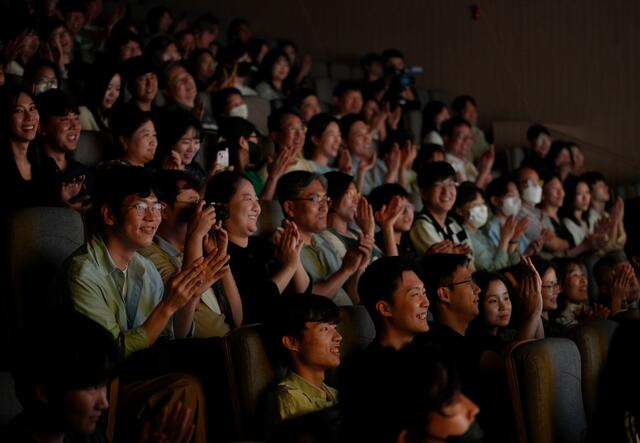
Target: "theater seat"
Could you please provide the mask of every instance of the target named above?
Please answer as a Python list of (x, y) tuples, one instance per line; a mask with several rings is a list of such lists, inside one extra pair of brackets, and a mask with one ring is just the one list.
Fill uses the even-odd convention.
[(0, 428), (1, 428), (10, 422), (12, 418), (16, 416), (22, 409), (22, 407), (16, 396), (14, 386), (13, 378), (10, 372), (0, 372)]
[(344, 64), (337, 63), (333, 63), (329, 65), (329, 74), (330, 78), (339, 81), (343, 81), (351, 79), (351, 69), (348, 65)]
[(268, 135), (268, 128), (267, 123), (268, 117), (271, 112), (271, 106), (270, 101), (258, 96), (244, 96), (243, 98), (248, 108), (248, 120), (255, 125), (256, 129), (263, 135)]
[(507, 357), (507, 372), (516, 420), (519, 443), (580, 443), (585, 441), (587, 426), (582, 397), (581, 362), (578, 349), (573, 341), (563, 338), (549, 338), (543, 340), (525, 341), (514, 344), (509, 350)]
[(113, 139), (111, 134), (107, 132), (97, 131), (81, 131), (81, 132), (77, 148), (73, 154), (74, 159), (83, 164), (90, 166), (94, 166), (106, 158), (106, 154), (111, 146), (113, 145)]
[(283, 421), (277, 428), (269, 440), (273, 443), (335, 443), (339, 442), (339, 432), (340, 416), (338, 407), (333, 407), (324, 409), (306, 414)]
[(274, 418), (266, 416), (271, 406), (268, 402), (272, 400), (268, 394), (278, 378), (278, 369), (274, 367), (268, 356), (261, 334), (261, 325), (248, 325), (233, 330), (224, 337), (223, 342), (225, 366), (235, 420), (235, 439), (261, 439), (265, 434), (267, 429), (271, 429)]
[(261, 213), (258, 222), (258, 230), (256, 234), (263, 237), (269, 237), (275, 233), (276, 229), (281, 226), (284, 219), (284, 215), (280, 203), (276, 200), (260, 200)]
[(575, 342), (580, 353), (581, 360), (582, 388), (587, 422), (590, 423), (596, 411), (598, 388), (601, 372), (607, 359), (609, 346), (614, 333), (618, 326), (618, 323), (610, 320), (595, 320), (578, 326), (571, 329), (568, 333), (568, 338)]
[(333, 103), (333, 91), (335, 86), (337, 82), (331, 78), (325, 77), (318, 77), (314, 79), (315, 89), (319, 100), (324, 103)]

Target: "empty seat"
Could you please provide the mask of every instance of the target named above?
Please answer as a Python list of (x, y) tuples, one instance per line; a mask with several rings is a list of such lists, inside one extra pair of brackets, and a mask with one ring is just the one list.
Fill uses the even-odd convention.
[(596, 320), (585, 323), (573, 328), (569, 332), (569, 338), (576, 343), (581, 357), (582, 388), (587, 422), (589, 423), (594, 416), (597, 404), (598, 387), (601, 373), (607, 359), (608, 351), (613, 335), (618, 326), (618, 323), (610, 320)]
[(0, 372), (0, 428), (4, 426), (23, 409), (16, 396), (15, 391), (13, 378), (10, 372)]
[(106, 158), (106, 154), (111, 146), (113, 145), (113, 139), (111, 133), (99, 131), (86, 131), (82, 130), (80, 135), (77, 148), (73, 154), (74, 159), (83, 164), (90, 166), (94, 166)]
[(513, 344), (507, 355), (507, 371), (519, 439), (520, 443), (580, 443), (585, 441), (587, 426), (582, 397), (581, 362), (578, 349), (573, 341), (563, 338), (549, 338), (544, 340), (526, 341)]
[(317, 61), (313, 60), (309, 75), (312, 78), (327, 77), (329, 74), (327, 63)]
[(349, 66), (345, 64), (333, 63), (329, 65), (329, 77), (333, 79), (338, 81), (342, 81), (351, 79), (351, 70)]
[(256, 129), (263, 135), (268, 135), (268, 127), (267, 123), (268, 117), (271, 112), (271, 106), (270, 101), (258, 96), (245, 96), (244, 100), (248, 108), (248, 120), (255, 125)]
[(278, 371), (269, 359), (261, 333), (261, 325), (249, 325), (235, 329), (225, 336), (223, 340), (225, 364), (235, 422), (236, 439), (261, 439), (265, 433), (265, 429), (273, 422), (265, 416), (268, 410), (268, 394), (278, 378)]
[(278, 443), (336, 443), (339, 441), (340, 417), (339, 408), (336, 406), (294, 417), (282, 422), (268, 441)]
[(48, 207), (35, 207), (16, 211), (8, 220), (6, 259), (8, 265), (7, 286), (10, 296), (9, 302), (11, 313), (10, 319), (13, 324), (10, 331), (25, 324), (24, 320), (32, 313), (36, 312), (55, 300), (48, 299), (50, 285), (62, 262), (84, 242), (85, 237), (83, 224), (80, 214), (70, 208)]
[(411, 132), (413, 136), (413, 140), (416, 145), (420, 146), (422, 141), (421, 137), (423, 118), (421, 110), (413, 110), (404, 113), (404, 117), (406, 125)]
[(318, 98), (321, 102), (328, 103), (333, 103), (333, 91), (336, 85), (336, 81), (330, 78), (326, 77), (319, 77), (314, 79), (316, 93)]
[(284, 219), (284, 215), (280, 203), (276, 200), (260, 200), (261, 214), (259, 218), (257, 235), (265, 237), (269, 237), (274, 234), (277, 228), (281, 226)]

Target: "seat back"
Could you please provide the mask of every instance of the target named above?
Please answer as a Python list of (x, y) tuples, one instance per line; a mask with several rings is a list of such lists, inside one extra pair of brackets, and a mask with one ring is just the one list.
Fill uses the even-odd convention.
[(277, 428), (269, 440), (270, 442), (285, 443), (337, 443), (339, 440), (340, 415), (338, 407), (334, 406), (298, 416), (283, 421)]
[(587, 423), (590, 423), (594, 416), (597, 404), (597, 399), (599, 382), (602, 371), (607, 359), (609, 347), (614, 333), (618, 326), (618, 323), (610, 320), (595, 320), (570, 329), (568, 336), (577, 346), (580, 354), (581, 360), (582, 385), (583, 397)]
[[(337, 327), (338, 332), (342, 335), (341, 352), (341, 361), (345, 362), (353, 352), (364, 349), (374, 340), (376, 333), (374, 325), (365, 307), (361, 305), (356, 305), (352, 306), (340, 306), (340, 322)], [(334, 370), (328, 370), (326, 374), (326, 383), (330, 386), (337, 386), (339, 367)]]
[(10, 372), (1, 371), (0, 374), (0, 428), (1, 428), (8, 424), (22, 409), (22, 407), (15, 394), (14, 381)]
[(33, 207), (17, 211), (9, 218), (5, 253), (8, 266), (7, 285), (11, 314), (9, 318), (12, 324), (9, 329), (15, 331), (25, 324), (26, 312), (35, 313), (51, 300), (46, 299), (52, 281), (65, 259), (84, 243), (85, 237), (83, 223), (80, 214), (71, 209), (55, 207)]
[(276, 200), (260, 200), (261, 213), (259, 218), (258, 225), (257, 235), (264, 237), (269, 237), (275, 232), (277, 228), (281, 226), (284, 219), (284, 215), (280, 203)]
[(514, 409), (518, 434), (520, 443), (577, 443), (585, 441), (587, 426), (582, 397), (581, 362), (578, 349), (572, 341), (562, 338), (548, 338), (548, 339), (520, 342), (511, 346), (507, 358), (507, 372)]
[(232, 406), (234, 410), (236, 439), (260, 439), (264, 435), (266, 408), (265, 402), (268, 395), (269, 388), (273, 386), (277, 379), (276, 369), (268, 357), (266, 349), (261, 333), (261, 325), (250, 325), (238, 328), (232, 331), (224, 337), (223, 342), (225, 361), (225, 366), (230, 392)]
[(244, 96), (243, 98), (248, 108), (248, 120), (255, 125), (256, 129), (263, 135), (268, 135), (268, 127), (267, 123), (268, 117), (271, 112), (271, 106), (270, 101), (258, 96)]
[(99, 131), (86, 131), (82, 130), (80, 135), (77, 147), (73, 154), (75, 160), (87, 166), (94, 166), (104, 160), (109, 149), (109, 147), (113, 145), (113, 139), (111, 133)]

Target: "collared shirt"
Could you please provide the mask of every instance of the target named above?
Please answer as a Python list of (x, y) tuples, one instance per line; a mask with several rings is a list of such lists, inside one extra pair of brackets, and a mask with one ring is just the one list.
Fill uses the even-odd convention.
[[(152, 262), (137, 253), (133, 254), (125, 272), (116, 267), (103, 240), (100, 235), (94, 234), (90, 240), (67, 259), (63, 265), (59, 282), (64, 286), (62, 294), (69, 294), (76, 310), (97, 322), (112, 334), (126, 358), (134, 352), (149, 347), (149, 339), (143, 324), (162, 299), (164, 291), (164, 287), (161, 277)], [(173, 325), (170, 321), (160, 335), (170, 338), (174, 338)], [(126, 285), (125, 297), (121, 294)]]
[(337, 404), (337, 390), (322, 383), (321, 387), (316, 386), (294, 372), (290, 370), (285, 378), (278, 384), (277, 391), (278, 406), (280, 418), (283, 419), (315, 411), (333, 406)]
[[(500, 236), (502, 224), (503, 224), (498, 216), (494, 215), (486, 224), (483, 229), (483, 230), (486, 235), (492, 242), (495, 247), (499, 246), (500, 240)], [(522, 255), (527, 248), (529, 243), (529, 242), (525, 236), (521, 234), (519, 241), (519, 251)]]
[(470, 241), (473, 257), (476, 270), (481, 271), (487, 271), (494, 272), (519, 263), (521, 255), (518, 250), (510, 254), (506, 251), (497, 248), (487, 236), (480, 230), (471, 229), (465, 226), (465, 230)]
[[(309, 275), (313, 283), (326, 280), (333, 274), (339, 270), (342, 265), (342, 261), (337, 255), (333, 249), (333, 245), (327, 240), (318, 234), (313, 234), (311, 238), (311, 244), (303, 246), (301, 253), (301, 261), (305, 270)], [(339, 306), (354, 304), (351, 299), (343, 288), (340, 288), (333, 298), (334, 303)]]
[(460, 174), (462, 181), (475, 181), (478, 175), (478, 172), (475, 166), (469, 160), (465, 159), (461, 159), (447, 152), (445, 155), (446, 162), (450, 163), (456, 173)]
[[(362, 184), (362, 189), (358, 190), (364, 195), (368, 195), (374, 188), (384, 184), (384, 179), (388, 172), (388, 168), (385, 162), (381, 159), (377, 159), (372, 169), (371, 169), (365, 173)], [(357, 177), (358, 170), (360, 161), (354, 157), (352, 160), (352, 177)]]
[(419, 256), (424, 256), (429, 248), (433, 245), (446, 240), (449, 240), (456, 244), (463, 243), (470, 244), (466, 233), (460, 224), (450, 217), (446, 218), (444, 227), (440, 226), (426, 209), (416, 217), (410, 233), (410, 237), (415, 249)]
[[(210, 337), (220, 337), (225, 335), (230, 329), (225, 321), (225, 317), (213, 289), (209, 287), (201, 296), (200, 302), (196, 308), (194, 316), (194, 323), (195, 325), (194, 336), (203, 338)], [(160, 274), (164, 283), (165, 284), (178, 269), (182, 267), (183, 261), (183, 252), (177, 250), (175, 246), (158, 235), (154, 236), (154, 243), (148, 247), (140, 251), (141, 254), (152, 262)]]

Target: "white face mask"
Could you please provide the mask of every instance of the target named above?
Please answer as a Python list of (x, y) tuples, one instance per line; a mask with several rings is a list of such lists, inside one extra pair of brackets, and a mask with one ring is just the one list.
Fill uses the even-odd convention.
[(247, 104), (242, 104), (240, 105), (235, 107), (230, 110), (229, 115), (232, 117), (238, 117), (242, 118), (246, 120), (248, 118), (249, 112)]
[(483, 205), (476, 206), (472, 207), (469, 211), (469, 216), (468, 221), (470, 225), (477, 229), (478, 229), (485, 225), (487, 221), (488, 217), (488, 210), (487, 206), (483, 204)]
[(35, 89), (35, 95), (38, 95), (50, 89), (57, 89), (57, 83), (53, 81), (45, 80), (36, 84)]
[(522, 191), (522, 198), (527, 202), (531, 204), (536, 205), (540, 203), (542, 198), (542, 193), (543, 191), (541, 186), (536, 184), (532, 186), (531, 185), (526, 188)]
[(503, 212), (506, 216), (517, 215), (520, 210), (521, 206), (521, 201), (519, 197), (507, 197), (503, 199), (501, 208)]

